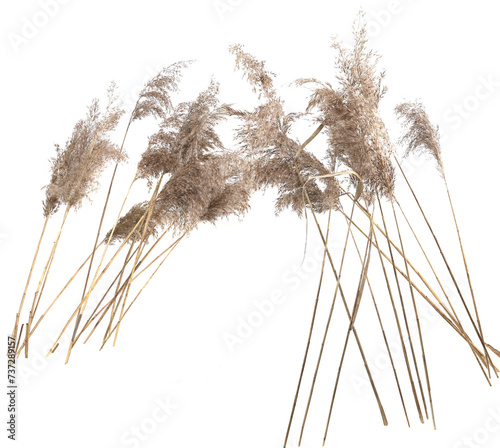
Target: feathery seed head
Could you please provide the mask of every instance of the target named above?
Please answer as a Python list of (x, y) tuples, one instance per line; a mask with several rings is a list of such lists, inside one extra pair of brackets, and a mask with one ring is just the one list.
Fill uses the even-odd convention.
[(151, 186), (153, 180), (164, 174), (172, 174), (191, 160), (195, 160), (212, 151), (223, 150), (223, 145), (216, 131), (216, 126), (230, 114), (230, 108), (226, 105), (220, 105), (218, 100), (219, 84), (212, 80), (208, 88), (200, 93), (196, 100), (179, 104), (168, 117), (164, 119), (158, 132), (150, 138), (148, 148), (143, 154), (138, 166), (138, 178), (146, 178)]
[(360, 175), (364, 182), (367, 200), (371, 201), (376, 192), (387, 197), (392, 197), (395, 181), (395, 171), (390, 159), (394, 152), (387, 130), (379, 114), (379, 103), (386, 90), (383, 84), (384, 72), (376, 70), (379, 56), (367, 48), (367, 36), (366, 25), (363, 20), (361, 13), (354, 25), (354, 48), (347, 49), (335, 39), (332, 46), (338, 53), (336, 61), (338, 89), (329, 83), (320, 82), (315, 79), (299, 79), (297, 85), (313, 84), (315, 88), (311, 96), (307, 111), (315, 109), (319, 111), (318, 121), (326, 126), (328, 137), (328, 156), (330, 160), (329, 169), (337, 162), (346, 166)]
[(401, 121), (405, 131), (404, 135), (400, 138), (400, 143), (406, 145), (404, 157), (408, 156), (412, 153), (430, 155), (435, 161), (440, 174), (444, 176), (444, 169), (441, 154), (439, 131), (438, 126), (433, 126), (426, 112), (422, 103), (416, 101), (403, 103), (397, 106), (395, 110), (397, 116)]
[[(300, 144), (290, 136), (292, 125), (303, 114), (293, 113), (285, 113), (282, 101), (275, 90), (273, 83), (274, 75), (266, 69), (265, 64), (242, 50), (242, 46), (233, 46), (230, 51), (236, 55), (236, 67), (244, 71), (244, 76), (264, 101), (252, 111), (234, 111), (234, 115), (240, 119), (241, 123), (237, 129), (236, 136), (242, 153), (250, 162), (253, 168), (254, 187), (260, 190), (275, 186), (278, 190), (278, 197), (276, 201), (276, 214), (278, 214), (289, 207), (301, 217), (306, 205), (304, 197), (303, 182), (314, 176), (330, 173), (320, 160), (304, 149), (296, 156)], [(306, 190), (315, 211), (321, 212), (336, 204), (332, 195), (338, 196), (338, 187), (332, 179), (323, 179), (319, 181), (315, 179), (307, 183)]]
[(172, 110), (172, 103), (170, 94), (177, 91), (182, 74), (182, 71), (190, 65), (193, 61), (180, 61), (162, 69), (158, 74), (145, 84), (140, 93), (131, 117), (131, 121), (140, 120), (148, 116), (153, 116), (164, 119), (168, 113)]
[(110, 161), (122, 162), (126, 157), (115, 144), (111, 142), (108, 134), (116, 128), (123, 111), (116, 103), (115, 87), (113, 83), (108, 91), (108, 104), (104, 112), (100, 110), (99, 102), (96, 98), (89, 107), (86, 118), (77, 122), (70, 137), (63, 148), (56, 144), (56, 156), (51, 159), (51, 181), (46, 187), (46, 198), (44, 202), (44, 215), (48, 216), (54, 213), (61, 204), (77, 208), (81, 205), (82, 201), (98, 188), (98, 179), (100, 175)]

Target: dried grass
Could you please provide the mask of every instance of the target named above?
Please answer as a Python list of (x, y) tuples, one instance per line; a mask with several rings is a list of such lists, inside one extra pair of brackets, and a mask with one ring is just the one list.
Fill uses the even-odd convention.
[(94, 99), (88, 110), (86, 118), (78, 121), (74, 128), (71, 136), (63, 147), (55, 144), (56, 154), (51, 160), (51, 177), (50, 182), (46, 187), (46, 198), (44, 202), (44, 216), (49, 216), (55, 213), (61, 204), (73, 208), (77, 208), (81, 206), (83, 199), (88, 198), (99, 186), (98, 179), (106, 167), (111, 161), (120, 162), (125, 160), (126, 156), (117, 145), (112, 142), (109, 135), (116, 127), (124, 111), (116, 104), (118, 100), (115, 92), (115, 88), (113, 84), (108, 91), (108, 104), (105, 110), (101, 110), (98, 98)]

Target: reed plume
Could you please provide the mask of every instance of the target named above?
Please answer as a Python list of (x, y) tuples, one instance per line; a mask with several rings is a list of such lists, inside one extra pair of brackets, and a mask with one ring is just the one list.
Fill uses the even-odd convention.
[(44, 202), (44, 215), (46, 216), (54, 213), (61, 204), (73, 208), (79, 208), (84, 198), (89, 198), (92, 192), (98, 189), (99, 185), (98, 180), (103, 171), (110, 162), (114, 161), (118, 163), (126, 160), (126, 156), (120, 148), (110, 140), (109, 134), (114, 131), (124, 111), (117, 106), (109, 108), (104, 112), (100, 110), (99, 102), (96, 98), (89, 107), (86, 118), (81, 120), (76, 124), (72, 134), (63, 148), (55, 144), (56, 154), (51, 160), (51, 181), (46, 187), (46, 198)]
[(159, 131), (150, 137), (148, 147), (142, 155), (138, 165), (137, 179), (146, 179), (150, 186), (153, 181), (163, 175), (172, 174), (192, 160), (198, 159), (209, 152), (225, 149), (216, 131), (215, 127), (227, 118), (230, 110), (227, 105), (219, 103), (218, 97), (219, 91), (219, 84), (212, 79), (207, 89), (200, 93), (195, 100), (181, 103), (174, 108), (171, 113), (162, 121)]
[[(228, 117), (229, 109), (227, 105), (220, 105), (218, 100), (219, 86), (213, 79), (206, 90), (200, 93), (195, 100), (181, 103), (172, 109), (172, 113), (164, 118), (157, 133), (150, 137), (147, 149), (143, 153), (137, 167), (137, 179), (145, 179), (150, 187), (160, 179), (168, 176), (168, 180), (158, 193), (158, 197), (152, 205), (153, 211), (148, 235), (154, 235), (158, 229), (167, 223), (174, 229), (184, 230), (198, 220), (205, 212), (211, 199), (210, 192), (220, 180), (220, 173), (230, 165), (229, 157), (214, 154), (226, 150), (216, 132), (215, 127)], [(137, 204), (124, 216), (119, 220), (111, 240), (120, 240), (129, 234), (131, 230), (146, 211), (147, 203)], [(112, 237), (109, 231), (107, 237)]]
[(429, 155), (435, 162), (439, 173), (444, 177), (444, 168), (442, 158), (440, 143), (439, 130), (438, 126), (434, 126), (431, 122), (422, 103), (418, 101), (402, 103), (395, 107), (395, 111), (397, 116), (400, 120), (405, 131), (404, 135), (400, 139), (400, 144), (406, 148), (403, 157), (407, 157), (412, 154), (421, 155)]
[[(394, 192), (395, 172), (391, 159), (394, 149), (379, 112), (379, 104), (387, 90), (384, 82), (385, 72), (378, 70), (377, 66), (380, 56), (367, 48), (367, 31), (362, 14), (353, 27), (354, 41), (354, 49), (346, 49), (336, 38), (331, 46), (338, 53), (335, 60), (337, 87), (329, 82), (322, 82), (314, 78), (298, 79), (297, 86), (310, 85), (314, 87), (306, 111), (317, 111), (317, 121), (325, 126), (328, 137), (327, 153), (331, 167), (336, 163), (343, 165), (354, 171), (364, 180), (366, 200), (373, 202), (376, 193), (391, 199)], [(356, 184), (356, 178), (351, 180)]]
[(146, 83), (140, 93), (131, 116), (131, 121), (140, 120), (149, 116), (153, 116), (160, 119), (165, 119), (173, 108), (173, 104), (171, 94), (179, 90), (179, 83), (182, 78), (183, 72), (193, 61), (180, 61), (166, 67), (159, 71), (159, 73)]
[[(331, 173), (320, 160), (307, 150), (300, 150), (300, 143), (291, 137), (292, 125), (303, 115), (298, 113), (288, 113), (284, 111), (283, 101), (278, 95), (274, 85), (274, 73), (268, 71), (264, 63), (245, 51), (241, 45), (234, 45), (229, 48), (236, 60), (236, 68), (243, 71), (243, 75), (262, 102), (252, 111), (233, 110), (232, 114), (241, 120), (235, 134), (241, 153), (253, 164), (255, 188), (264, 190), (271, 187), (277, 187), (278, 195), (275, 203), (277, 215), (289, 207), (299, 215), (303, 214), (305, 206), (303, 184), (302, 180)], [(320, 181), (314, 179), (307, 184), (306, 190), (313, 206), (320, 213), (328, 210), (331, 206), (335, 207), (337, 203), (336, 198), (341, 194), (332, 179), (325, 178)]]

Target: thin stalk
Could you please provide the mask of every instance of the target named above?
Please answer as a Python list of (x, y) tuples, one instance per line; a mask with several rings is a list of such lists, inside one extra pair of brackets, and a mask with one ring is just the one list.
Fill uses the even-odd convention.
[[(111, 306), (115, 304), (117, 295), (121, 294), (130, 278), (130, 274), (126, 279), (124, 284), (118, 284), (115, 294), (101, 310), (97, 312), (98, 308), (115, 283), (122, 274), (124, 272), (125, 266), (124, 267), (117, 275), (112, 283), (97, 305), (95, 310), (94, 310), (81, 331), (75, 338), (75, 344), (81, 335), (95, 318), (99, 314), (104, 310), (105, 310), (98, 323), (101, 321)], [(171, 227), (170, 225), (158, 239), (155, 242), (139, 262), (136, 267), (138, 267), (143, 263), (155, 247), (168, 232)], [(137, 274), (131, 281), (135, 281), (150, 265), (174, 246), (177, 242), (174, 242), (166, 249), (151, 263), (144, 269)], [(132, 259), (139, 248), (137, 247), (127, 260), (125, 265)], [(84, 342), (85, 344), (95, 329), (95, 326), (91, 333)]]
[[(307, 361), (310, 345), (314, 327), (321, 289), (324, 274), (324, 270), (326, 259), (326, 250), (324, 250), (321, 269), (320, 278), (313, 311), (308, 338), (305, 351), (300, 374), (291, 412), (283, 447), (286, 448), (287, 443), (289, 436), (297, 402), (302, 382), (304, 372)], [(326, 236), (326, 243), (328, 243), (330, 228), (332, 209), (331, 205), (330, 207), (328, 216), (328, 220)]]
[(21, 326), (21, 329), (20, 329), (14, 353), (16, 353), (18, 352), (20, 340), (21, 340), (24, 327), (24, 322)]
[(36, 249), (31, 265), (28, 277), (25, 286), (19, 308), (18, 312), (16, 315), (16, 320), (14, 328), (15, 332), (12, 336), (15, 340), (17, 337), (17, 330), (19, 321), (19, 317), (23, 308), (24, 303), (27, 293), (36, 261), (38, 256), (39, 251), (45, 232), (50, 216), (49, 214), (45, 219)]
[[(87, 258), (77, 270), (52, 302), (40, 317), (37, 321), (33, 328), (31, 329), (29, 337), (31, 337), (34, 332), (40, 323), (55, 303), (61, 296), (74, 279), (89, 260), (91, 255), (90, 254)], [(24, 344), (21, 346), (21, 350), (23, 348)]]
[[(394, 198), (395, 201), (406, 222), (419, 246), (429, 265), (447, 301), (455, 316), (457, 325), (463, 333), (465, 331), (456, 313), (449, 297), (430, 260), (417, 235), (403, 209), (400, 203)], [(478, 358), (476, 353), (474, 353), (477, 360)], [(404, 263), (408, 264), (407, 259)]]
[[(40, 290), (36, 304), (32, 314), (33, 314), (33, 317), (36, 314), (38, 307), (40, 303), (40, 300), (42, 296), (45, 289), (46, 283), (48, 278), (47, 275), (46, 275), (43, 281), (42, 286)], [(54, 254), (52, 254), (48, 268), (48, 272), (51, 269), (54, 258)]]
[[(86, 297), (87, 301), (89, 296), (97, 284), (101, 279), (104, 275), (107, 270), (124, 246), (136, 229), (144, 219), (144, 215), (138, 220), (133, 229), (129, 233), (128, 237), (123, 241), (111, 259), (100, 273), (100, 274), (92, 284), (88, 291)], [(67, 327), (66, 325), (65, 327), (52, 347), (55, 347), (56, 343), (62, 335)], [(79, 309), (81, 308), (82, 302), (79, 303)], [(52, 352), (52, 348), (48, 353)], [(69, 325), (70, 321), (66, 324)]]
[[(296, 162), (294, 159), (293, 164), (299, 180), (304, 189), (304, 194), (314, 219), (317, 228), (323, 243), (327, 251), (327, 255), (340, 291), (343, 303), (349, 318), (351, 318), (350, 314), (340, 281), (340, 279), (338, 275), (330, 253), (327, 247), (325, 238), (315, 212), (308, 193), (304, 186), (304, 181), (301, 175)], [(384, 425), (389, 424), (377, 390), (361, 344), (357, 331), (353, 327), (353, 331), (369, 378), (379, 408)], [(314, 133), (305, 143), (301, 145), (295, 157), (299, 154), (299, 153), (314, 137), (318, 135), (323, 128), (324, 124), (320, 124)]]
[[(66, 208), (64, 215), (63, 220), (57, 234), (56, 238), (54, 242), (49, 256), (41, 275), (36, 292), (35, 293), (30, 312), (28, 325), (26, 333), (27, 337), (27, 340), (29, 340), (29, 329), (31, 328), (31, 324), (34, 317), (34, 312), (35, 306), (40, 299), (39, 295), (41, 288), (49, 274), (49, 270), (53, 260), (60, 238), (60, 237), (70, 209), (69, 204)], [(28, 343), (25, 346), (25, 356), (28, 357)]]
[[(135, 261), (132, 267), (132, 271), (130, 275), (130, 279), (127, 285), (124, 299), (122, 303), (122, 307), (120, 313), (120, 317), (119, 321), (120, 323), (123, 316), (124, 308), (127, 300), (130, 289), (137, 265), (140, 257), (147, 241), (148, 226), (153, 210), (153, 205), (157, 198), (158, 192), (163, 178), (163, 174), (159, 180), (157, 184), (156, 189), (150, 201), (148, 208), (148, 213), (143, 229), (141, 240), (139, 244), (139, 249), (137, 253)], [(115, 346), (119, 331), (120, 327), (119, 322), (116, 329), (113, 346)]]
[(490, 372), (490, 368), (491, 360), (482, 335), (477, 326), (466, 303), (464, 298), (453, 273), (449, 264), (442, 250), (437, 238), (431, 225), (427, 218), (413, 188), (412, 187), (397, 158), (395, 158), (399, 168), (420, 210), (429, 229), (435, 241), (444, 261), (463, 304), (469, 318), (480, 340), (483, 347), (486, 360), (486, 364), (489, 372)]
[(126, 310), (124, 312), (120, 319), (114, 327), (108, 336), (106, 340), (102, 345), (100, 349), (101, 350), (112, 335), (127, 313), (131, 307), (151, 280), (175, 248), (177, 245), (192, 228), (187, 231), (175, 242), (173, 246), (170, 250), (165, 256), (158, 266), (145, 283), (141, 289), (130, 303)]
[(463, 328), (459, 319), (456, 313), (449, 297), (430, 260), (417, 235), (399, 202), (395, 198), (395, 202), (396, 202), (401, 212), (404, 217), (407, 224), (415, 238), (433, 273), (435, 278), (437, 281), (447, 301), (450, 306), (450, 308), (453, 312), (456, 321), (460, 328)]
[(489, 349), (495, 354), (499, 357), (500, 357), (500, 351), (491, 346), (492, 345), (486, 344)]
[[(450, 191), (446, 177), (443, 169), (443, 177), (445, 184), (449, 201), (453, 216), (462, 255), (464, 266), (466, 273), (473, 303), (476, 317), (481, 339), (487, 356), (491, 363), (491, 358), (489, 358), (481, 324), (476, 300), (473, 288), (470, 274), (466, 257), (459, 228), (458, 222), (455, 211)], [(490, 374), (490, 367), (488, 363), (488, 371)]]
[[(399, 379), (390, 347), (385, 330), (372, 287), (371, 287), (369, 276), (367, 278), (367, 282), (379, 323), (381, 328), (382, 334), (384, 341), (389, 357), (395, 378), (398, 390), (402, 404), (405, 416), (407, 421), (408, 427), (410, 427), (410, 423)], [(363, 263), (363, 259), (353, 232), (351, 231), (351, 236), (361, 263)], [(346, 218), (346, 224), (348, 221)]]
[[(125, 258), (123, 266), (120, 272), (118, 280), (115, 291), (115, 298), (121, 289), (123, 276), (125, 272), (126, 266), (132, 258), (132, 250), (135, 244), (136, 236), (131, 242), (129, 250)], [(115, 300), (112, 305), (111, 315), (109, 324), (104, 337), (106, 337), (111, 327), (113, 319), (115, 314), (117, 303)], [(140, 247), (137, 247), (134, 252), (134, 255), (139, 252)]]
[[(94, 246), (85, 282), (82, 295), (82, 300), (84, 300), (91, 272), (94, 259), (94, 255), (98, 244), (101, 230), (109, 200), (114, 181), (119, 164), (118, 161), (115, 165), (109, 186), (104, 206), (102, 212), (98, 228), (96, 235)], [(131, 115), (124, 135), (120, 149), (120, 153), (122, 152), (128, 133), (130, 126), (132, 122), (132, 115)], [(118, 220), (121, 213), (121, 209), (118, 218)]]
[(29, 319), (27, 324), (26, 325), (25, 347), (25, 358), (28, 358), (29, 338), (30, 324), (30, 323), (32, 319), (31, 314), (32, 314), (30, 310), (29, 317)]
[[(70, 324), (73, 319), (76, 315), (79, 309), (80, 305), (79, 303), (72, 315), (71, 315), (63, 329), (46, 356), (50, 355), (50, 353), (53, 353), (59, 344), (58, 342), (62, 335)], [(97, 309), (108, 293), (111, 289), (114, 284), (117, 280), (120, 274), (121, 273), (117, 274), (115, 278), (97, 305), (96, 308)], [(92, 314), (95, 313), (95, 309)]]
[[(406, 307), (404, 303), (401, 287), (399, 281), (399, 277), (395, 268), (395, 260), (391, 245), (388, 240), (389, 255), (390, 254), (392, 262), (394, 276), (396, 283), (401, 305), (405, 327), (408, 336), (408, 340), (415, 370), (426, 417), (428, 420), (428, 412), (424, 393), (417, 361), (414, 348), (412, 337), (407, 318)], [(386, 235), (390, 234), (389, 233), (379, 195), (377, 193), (377, 199), (380, 210), (383, 224)], [(424, 423), (423, 417), (420, 412), (421, 423)], [(406, 348), (404, 350), (406, 353)]]
[[(299, 447), (301, 444), (303, 435), (315, 387), (317, 377), (319, 370), (326, 341), (335, 305), (340, 283), (337, 280), (337, 282), (330, 309), (321, 345), (310, 390), (302, 424), (299, 442)], [(349, 232), (350, 226), (348, 226), (348, 230), (346, 234), (342, 256), (339, 269), (339, 281), (342, 275), (345, 257), (349, 239)], [(351, 213), (351, 219), (354, 212), (354, 204)], [(325, 255), (327, 251), (327, 247), (325, 243)], [(330, 229), (328, 226), (327, 231), (327, 236)], [(324, 240), (327, 244), (327, 239)]]
[(356, 318), (357, 317), (367, 278), (371, 252), (372, 247), (371, 243), (373, 232), (373, 225), (371, 221), (370, 226), (370, 232), (366, 247), (364, 260), (362, 262), (362, 267), (357, 291), (351, 319), (349, 325), (338, 371), (334, 389), (332, 396), (327, 422), (323, 439), (323, 446), (325, 444), (331, 419), (334, 403), (338, 388), (341, 373), (345, 358), (350, 337)]
[[(461, 335), (471, 348), (474, 354), (478, 356), (477, 361), (489, 385), (492, 385), (487, 374), (479, 360), (481, 360), (486, 366), (486, 362), (484, 358), (484, 354), (475, 346), (465, 331), (456, 324), (452, 317), (443, 313), (439, 307), (409, 278), (406, 275), (397, 265), (396, 267), (397, 270), (404, 279), (410, 283), (413, 287), (432, 307), (459, 335)], [(436, 300), (441, 303), (442, 308), (444, 305), (432, 289), (425, 281), (422, 276), (421, 278), (429, 290)], [(363, 236), (368, 237), (354, 221), (353, 225), (360, 231)], [(380, 252), (387, 261), (391, 263), (390, 259), (381, 249)], [(409, 266), (420, 276), (420, 275), (409, 261), (408, 262)], [(378, 250), (378, 245), (374, 240), (373, 243)], [(346, 217), (348, 216), (341, 210), (339, 211)]]
[[(431, 389), (430, 377), (427, 364), (426, 357), (425, 349), (419, 315), (415, 296), (413, 287), (409, 283), (409, 287), (412, 300), (413, 306), (419, 337), (422, 354), (422, 359), (424, 367), (425, 374), (431, 412), (433, 424), (435, 430), (437, 429), (433, 404)], [(399, 237), (400, 244), (403, 254), (405, 254), (405, 250), (397, 216), (393, 201), (391, 201), (392, 208), (395, 222)], [(408, 278), (411, 278), (408, 264), (405, 259), (405, 268)]]
[[(446, 306), (437, 295), (429, 284), (419, 271), (415, 267), (410, 261), (410, 260), (404, 257), (408, 264), (421, 280), (429, 290), (453, 321), (457, 318), (450, 312)], [(392, 240), (378, 224), (374, 222), (375, 226), (384, 237), (388, 239), (393, 248), (403, 257), (403, 254), (401, 250)], [(354, 199), (342, 186), (343, 185), (338, 184), (341, 189), (347, 193), (349, 198), (357, 204), (358, 208), (364, 212), (368, 216), (369, 216), (364, 208), (359, 205)], [(367, 237), (367, 235), (353, 222), (356, 228)], [(348, 216), (341, 210), (339, 211), (346, 217)], [(388, 257), (386, 258), (390, 261)]]

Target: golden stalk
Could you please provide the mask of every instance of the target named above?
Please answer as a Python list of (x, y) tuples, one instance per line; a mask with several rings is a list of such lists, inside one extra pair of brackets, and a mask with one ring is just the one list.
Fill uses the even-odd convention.
[(370, 219), (370, 229), (369, 238), (366, 245), (365, 256), (362, 262), (362, 269), (361, 269), (359, 282), (354, 304), (353, 306), (352, 315), (347, 333), (339, 366), (329, 411), (323, 441), (323, 446), (325, 444), (331, 419), (334, 403), (336, 396), (341, 373), (344, 362), (348, 344), (350, 337), (359, 309), (367, 278), (371, 252), (372, 247), (371, 243), (373, 232), (373, 223)]
[[(391, 245), (388, 240), (389, 253), (391, 258), (394, 276), (395, 278), (401, 305), (405, 325), (413, 361), (415, 367), (417, 379), (426, 415), (428, 419), (428, 414), (419, 371), (410, 330), (407, 317), (406, 310), (399, 281), (399, 277), (395, 268), (395, 260)], [(414, 393), (421, 422), (424, 423), (424, 421), (418, 401), (410, 365), (408, 358), (408, 355), (400, 326), (399, 318), (396, 318), (399, 331), (400, 331), (401, 341), (403, 347), (403, 351), (409, 372), (412, 389)], [(386, 235), (388, 235), (388, 230), (382, 206), (379, 195), (377, 193), (377, 200), (381, 214), (383, 224)], [(393, 295), (389, 287), (389, 295), (392, 302), (393, 300)], [(393, 307), (395, 314), (397, 315), (395, 303), (393, 302)], [(382, 257), (380, 257), (382, 264), (383, 262)], [(385, 267), (383, 267), (384, 273), (385, 275)]]
[[(311, 321), (309, 333), (303, 360), (293, 404), (284, 442), (284, 448), (286, 448), (287, 443), (293, 419), (298, 398), (302, 382), (304, 372), (307, 361), (310, 345), (314, 327), (319, 300), (323, 278), (326, 259), (326, 249), (323, 253), (322, 265), (321, 270), (319, 283)], [(326, 237), (326, 243), (328, 243), (332, 210), (332, 206), (329, 207), (328, 219)]]
[(477, 334), (483, 347), (486, 361), (486, 365), (488, 369), (488, 372), (490, 372), (491, 359), (487, 350), (484, 339), (481, 332), (479, 330), (466, 303), (455, 277), (447, 260), (431, 225), (427, 218), (413, 188), (410, 183), (398, 160), (395, 158), (398, 166), (416, 202), (433, 237), (440, 252), (444, 262), (447, 268), (458, 293), (462, 303), (473, 326), (475, 331)]
[[(477, 304), (475, 297), (470, 274), (466, 257), (459, 228), (458, 221), (456, 215), (447, 180), (443, 168), (443, 177), (445, 184), (450, 205), (452, 212), (461, 250), (464, 266), (466, 273), (470, 290), (477, 322), (479, 332), (481, 341), (482, 341), (486, 356), (490, 363), (492, 363), (491, 359), (488, 353), (484, 338), (483, 332), (480, 320)], [(490, 370), (490, 366), (488, 363), (488, 373)], [(498, 379), (498, 373), (494, 370), (494, 371)]]
[[(409, 284), (410, 293), (411, 295), (414, 312), (416, 320), (420, 343), (425, 374), (430, 406), (434, 429), (437, 430), (433, 404), (430, 379), (426, 357), (420, 320), (413, 287)], [(395, 222), (399, 237), (399, 240), (402, 252), (405, 256), (405, 268), (408, 278), (411, 278), (408, 263), (406, 262), (406, 258), (403, 241), (396, 212), (393, 201), (391, 201), (392, 208)]]
[[(372, 287), (370, 281), (369, 276), (367, 276), (367, 282), (379, 323), (381, 328), (382, 334), (384, 341), (389, 357), (395, 378), (398, 390), (401, 400), (406, 419), (409, 427), (410, 427), (410, 423), (409, 418), (406, 407), (399, 379), (390, 347), (385, 330)], [(354, 234), (351, 229), (350, 233), (354, 244), (359, 258), (361, 263), (363, 263), (363, 259), (361, 254)], [(347, 217), (345, 222), (348, 223)]]
[(109, 334), (106, 340), (102, 345), (100, 349), (101, 350), (112, 335), (127, 313), (131, 307), (135, 302), (147, 285), (158, 271), (159, 269), (169, 256), (177, 245), (184, 237), (193, 227), (184, 232), (184, 233), (172, 246), (161, 262), (159, 264), (155, 270), (150, 276), (141, 289), (130, 303), (126, 310), (124, 312), (120, 319)]
[[(124, 247), (128, 240), (140, 224), (144, 218), (143, 215), (138, 221), (134, 227), (129, 233), (128, 237), (123, 241), (111, 259), (103, 269), (98, 277), (92, 283), (90, 288), (86, 295), (86, 300), (87, 302), (91, 293), (97, 284), (104, 275), (107, 270), (122, 249)], [(65, 326), (57, 339), (54, 343), (52, 348), (49, 352), (49, 354), (52, 352), (57, 342), (61, 338), (72, 319), (72, 317)], [(81, 301), (77, 308), (80, 310), (82, 305)]]
[[(30, 330), (32, 321), (34, 317), (34, 310), (41, 298), (40, 290), (45, 283), (46, 277), (48, 276), (50, 267), (52, 263), (59, 241), (65, 223), (70, 209), (70, 204), (66, 208), (63, 219), (54, 242), (49, 256), (41, 275), (36, 292), (35, 293), (31, 308), (26, 334), (26, 341), (28, 342), (30, 335), (29, 329)], [(28, 345), (26, 342), (25, 350), (25, 356), (28, 357)]]
[[(452, 328), (463, 337), (465, 341), (469, 344), (474, 354), (478, 356), (477, 360), (482, 371), (489, 385), (492, 385), (480, 361), (481, 360), (486, 366), (486, 360), (484, 359), (484, 355), (473, 343), (464, 330), (459, 327), (453, 319), (453, 317), (449, 317), (449, 315), (444, 314), (438, 306), (410, 279), (406, 275), (397, 265), (396, 268), (397, 270), (404, 279), (410, 283), (413, 287)], [(434, 297), (442, 306), (444, 305), (439, 298), (427, 283), (426, 286)], [(368, 237), (357, 224), (353, 220), (353, 225), (360, 231), (363, 236)], [(383, 257), (391, 264), (390, 258), (381, 250), (380, 251)], [(414, 268), (408, 260), (408, 264), (419, 276), (420, 274)], [(346, 217), (348, 216), (341, 210), (339, 211)], [(378, 248), (377, 242), (371, 242)], [(421, 278), (426, 284), (425, 279)]]
[[(337, 282), (330, 309), (324, 332), (319, 354), (317, 360), (314, 374), (303, 419), (299, 441), (299, 447), (301, 444), (305, 427), (316, 382), (317, 377), (319, 370), (326, 341), (329, 330), (332, 317), (340, 284), (339, 281), (341, 279), (343, 270), (345, 257), (349, 239), (349, 232), (350, 226), (348, 226), (348, 230), (346, 234), (342, 256), (339, 269), (339, 278)], [(351, 218), (354, 211), (354, 204), (351, 213)], [(330, 229), (328, 225), (327, 232), (327, 237)], [(325, 245), (325, 255), (327, 251), (326, 243)], [(328, 241), (325, 238), (325, 243)]]
[[(94, 259), (94, 255), (97, 248), (98, 243), (102, 226), (106, 211), (114, 181), (119, 164), (118, 161), (115, 165), (109, 186), (104, 206), (102, 211), (101, 216), (91, 257), (83, 290), (82, 296), (82, 300), (84, 300), (91, 272)], [(121, 145), (120, 149), (120, 153), (122, 153), (123, 149), (128, 133), (132, 120), (133, 115), (131, 115), (128, 123), (126, 129)], [(122, 206), (117, 219), (115, 222), (115, 226), (118, 221), (126, 201), (131, 188), (135, 180), (135, 176), (129, 188), (129, 190), (122, 204)], [(111, 235), (106, 246), (106, 250), (112, 236)], [(100, 262), (99, 264), (98, 270), (100, 267)], [(115, 227), (113, 227), (114, 232)]]
[[(133, 263), (132, 270), (130, 275), (130, 279), (127, 284), (125, 291), (125, 295), (120, 313), (120, 318), (118, 322), (120, 322), (123, 315), (124, 309), (128, 296), (137, 265), (147, 240), (148, 228), (149, 223), (153, 210), (154, 204), (157, 198), (158, 192), (163, 178), (163, 174), (159, 180), (157, 184), (156, 189), (150, 201), (147, 212), (147, 217), (143, 227), (143, 231), (142, 233), (141, 240), (139, 243), (139, 249), (136, 255), (135, 263)], [(116, 330), (114, 339), (113, 346), (115, 346), (119, 331), (120, 327), (119, 323), (118, 324)]]
[[(72, 276), (59, 293), (56, 297), (47, 308), (37, 321), (33, 328), (31, 329), (30, 333), (30, 337), (36, 329), (40, 323), (58, 299), (59, 299), (66, 289), (71, 283), (88, 261), (89, 260), (91, 255), (90, 254), (87, 258)], [(24, 344), (21, 346), (21, 350), (23, 348)]]
[(14, 331), (12, 335), (13, 338), (17, 339), (17, 330), (19, 322), (19, 318), (23, 308), (24, 303), (27, 293), (36, 261), (38, 256), (39, 251), (45, 232), (50, 216), (51, 215), (47, 215), (44, 221), (43, 227), (41, 233), (31, 265), (28, 277), (25, 286), (19, 308), (18, 312), (16, 315), (16, 319), (14, 327)]

